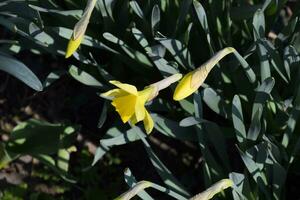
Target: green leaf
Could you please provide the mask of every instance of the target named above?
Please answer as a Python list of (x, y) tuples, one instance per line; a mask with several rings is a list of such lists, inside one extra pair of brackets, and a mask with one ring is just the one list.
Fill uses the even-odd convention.
[(178, 70), (177, 70), (166, 61), (163, 57), (165, 53), (165, 49), (162, 45), (158, 45), (150, 47), (150, 46), (147, 40), (141, 31), (136, 28), (132, 28), (132, 32), (135, 38), (144, 49), (146, 53), (147, 53), (151, 60), (161, 73), (164, 77), (167, 77), (174, 74), (178, 73)]
[(205, 121), (203, 124), (204, 129), (207, 134), (205, 137), (206, 137), (206, 141), (210, 143), (213, 148), (214, 146), (214, 151), (218, 157), (217, 158), (218, 161), (221, 162), (221, 166), (222, 166), (224, 171), (230, 169), (229, 160), (228, 154), (224, 153), (225, 152), (227, 151), (226, 142), (224, 134), (216, 123), (208, 121)]
[(40, 81), (36, 76), (29, 68), (19, 61), (11, 57), (0, 54), (0, 70), (4, 71), (10, 74), (26, 84), (27, 85), (33, 89), (37, 91), (42, 91), (43, 89), (43, 87)]
[(57, 153), (58, 149), (67, 141), (61, 140), (64, 134), (72, 134), (77, 130), (69, 126), (61, 124), (53, 124), (46, 122), (40, 121), (32, 119), (25, 122), (23, 122), (18, 125), (13, 129), (7, 148), (10, 151), (14, 153), (27, 154), (33, 155), (38, 154), (50, 154)]
[(70, 16), (78, 18), (82, 15), (83, 11), (81, 10), (66, 10), (68, 11), (62, 10), (50, 9), (41, 7), (34, 5), (29, 4), (28, 6), (33, 9), (37, 11), (42, 12), (54, 14), (58, 14), (64, 16)]
[(37, 154), (33, 156), (45, 165), (46, 165), (54, 171), (54, 172), (58, 174), (66, 181), (74, 184), (75, 182), (76, 184), (76, 179), (69, 174), (65, 171), (59, 168), (56, 163), (57, 163), (56, 160), (51, 157), (52, 156), (41, 154)]
[(260, 70), (261, 82), (262, 82), (266, 79), (271, 77), (271, 72), (269, 60), (269, 56), (267, 50), (262, 44), (258, 42), (257, 45), (258, 48), (257, 49), (260, 61)]
[[(265, 160), (267, 157), (266, 153), (267, 153), (265, 149), (261, 148), (257, 148), (262, 146), (256, 146), (256, 148), (254, 147), (251, 149), (250, 149), (245, 153), (239, 149), (240, 154), (245, 165), (249, 172), (264, 194), (266, 195), (267, 199), (271, 199), (270, 197), (270, 193), (268, 192), (267, 185), (268, 187), (267, 179), (265, 173), (261, 170), (263, 169)], [(255, 156), (259, 156), (258, 160), (253, 160), (257, 157)]]
[(97, 88), (102, 88), (105, 86), (93, 77), (93, 76), (86, 72), (73, 65), (71, 65), (68, 70), (70, 75), (76, 80), (80, 82), (85, 85)]
[(193, 97), (194, 99), (193, 98), (194, 102), (195, 116), (195, 117), (201, 119), (203, 118), (203, 105), (202, 101), (201, 96), (200, 94), (196, 92)]
[(241, 4), (241, 5), (236, 7), (232, 7), (230, 11), (230, 15), (233, 21), (234, 20), (248, 20), (252, 18), (257, 10), (262, 6), (260, 5), (255, 5), (245, 4)]
[(177, 22), (176, 31), (180, 31), (188, 14), (193, 1), (194, 0), (183, 0), (182, 2), (181, 0), (180, 9), (179, 16)]
[(254, 29), (253, 28), (254, 34), (254, 38), (256, 39), (265, 38), (265, 19), (263, 11), (264, 10), (258, 9), (255, 13), (253, 17), (253, 22), (252, 22)]
[(300, 59), (300, 57), (295, 47), (290, 45), (291, 46), (287, 46), (284, 50), (284, 54), (283, 57), (284, 61), (284, 65), (286, 72), (287, 75), (289, 80), (291, 79), (291, 69), (293, 64), (299, 63)]
[(201, 3), (196, 0), (193, 0), (193, 5), (196, 12), (197, 17), (201, 25), (205, 32), (207, 41), (209, 45), (208, 44), (211, 56), (213, 56), (214, 52), (215, 52), (213, 43), (212, 39), (210, 35), (210, 32), (207, 20), (207, 18), (205, 10), (201, 4)]
[(111, 136), (109, 135), (113, 135), (113, 137), (105, 139), (100, 140), (100, 142), (99, 146), (96, 151), (92, 165), (95, 165), (97, 162), (99, 160), (114, 146), (122, 145), (125, 144), (139, 140), (140, 140), (140, 138), (137, 134), (137, 133), (139, 130), (139, 128), (135, 126), (124, 133), (120, 131), (120, 130), (116, 128), (112, 128), (107, 131), (106, 135)]
[(226, 118), (230, 118), (230, 112), (231, 114), (229, 104), (225, 102), (221, 95), (216, 92), (213, 88), (205, 88), (202, 92), (203, 100), (207, 105), (210, 109), (211, 109), (216, 113)]
[(244, 58), (236, 51), (233, 52), (233, 53), (236, 57), (238, 61), (239, 61), (243, 68), (245, 72), (247, 77), (251, 83), (255, 83), (256, 81), (256, 76), (252, 69), (245, 59), (246, 58)]
[(255, 112), (253, 116), (252, 115), (252, 119), (247, 135), (247, 139), (249, 139), (255, 141), (256, 141), (261, 131), (261, 120), (262, 112), (262, 108), (258, 108)]
[(155, 5), (152, 10), (151, 19), (151, 24), (152, 32), (153, 36), (154, 36), (159, 27), (160, 19), (160, 10), (158, 5)]
[(131, 48), (123, 41), (110, 33), (104, 33), (103, 36), (105, 39), (120, 46), (125, 53), (132, 59), (137, 61), (147, 66), (152, 66), (152, 65), (148, 58), (142, 53), (141, 52)]
[(109, 18), (111, 21), (108, 22), (114, 21), (113, 14), (113, 9), (115, 1), (116, 0), (100, 0), (102, 1), (97, 1), (96, 7), (100, 12), (103, 18)]
[(240, 99), (238, 95), (235, 95), (232, 102), (232, 119), (236, 135), (237, 139), (239, 142), (240, 143), (244, 142), (247, 137), (246, 130), (244, 123), (242, 107)]
[(255, 141), (257, 138), (261, 130), (261, 122), (260, 122), (265, 104), (268, 99), (273, 88), (275, 84), (275, 81), (273, 77), (268, 77), (270, 78), (265, 79), (261, 85), (256, 89), (256, 95), (252, 109), (252, 113), (250, 129), (249, 129), (247, 134), (247, 138)]
[(144, 14), (138, 3), (134, 0), (131, 0), (129, 3), (129, 4), (131, 8), (137, 16), (138, 16), (142, 19), (144, 19)]
[(140, 137), (143, 143), (152, 164), (155, 168), (157, 172), (160, 176), (166, 185), (172, 190), (186, 197), (190, 196), (188, 192), (186, 190), (180, 183), (172, 174), (166, 166), (164, 165), (153, 151), (151, 147), (145, 138), (145, 135), (141, 130), (136, 133), (140, 136)]
[(284, 70), (284, 64), (279, 54), (276, 50), (272, 43), (269, 41), (265, 39), (262, 39), (258, 42), (262, 42), (262, 44), (264, 47), (265, 48), (264, 51), (267, 51), (270, 58), (270, 61), (272, 65), (283, 80), (287, 83), (288, 83), (288, 81), (285, 75)]
[(7, 166), (7, 165), (19, 156), (18, 154), (12, 153), (7, 151), (5, 147), (4, 143), (0, 142), (0, 170)]
[[(151, 183), (151, 188), (155, 189), (164, 193), (176, 199), (181, 200), (187, 200), (186, 198), (179, 194), (173, 191), (168, 188), (166, 188), (160, 185), (153, 183)], [(131, 188), (136, 185), (137, 182), (135, 178), (129, 168), (126, 168), (124, 172), (125, 181)], [(152, 200), (153, 198), (148, 195), (145, 191), (140, 191), (137, 195), (141, 198), (147, 200)]]
[[(127, 167), (124, 171), (124, 175), (125, 181), (128, 185), (131, 188), (135, 186), (138, 182), (137, 182), (130, 169), (128, 168)], [(143, 190), (136, 194), (142, 199), (145, 200), (154, 200), (148, 193)]]
[(159, 115), (155, 114), (152, 114), (153, 119), (155, 122), (155, 129), (161, 133), (169, 137), (176, 138), (174, 139), (193, 141), (197, 141), (197, 137), (195, 133), (194, 132), (192, 127), (180, 127), (178, 123), (176, 122)]
[(50, 72), (43, 83), (43, 87), (47, 87), (51, 85), (53, 83), (59, 79), (60, 79), (60, 77), (66, 74), (65, 71), (61, 70), (57, 70), (57, 71)]
[(184, 118), (184, 119), (180, 121), (179, 125), (182, 127), (187, 127), (195, 125), (202, 122), (203, 120), (196, 118), (192, 116), (190, 117)]
[(157, 39), (171, 54), (178, 63), (184, 68), (194, 68), (194, 64), (193, 66), (191, 59), (191, 56), (186, 46), (181, 43), (180, 41), (173, 39)]

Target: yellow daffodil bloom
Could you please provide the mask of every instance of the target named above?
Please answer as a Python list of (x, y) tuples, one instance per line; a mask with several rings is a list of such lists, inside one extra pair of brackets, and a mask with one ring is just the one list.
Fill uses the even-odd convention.
[(145, 103), (153, 99), (158, 95), (159, 91), (167, 87), (174, 82), (179, 80), (183, 76), (180, 74), (176, 74), (163, 80), (156, 83), (152, 84), (139, 92), (135, 86), (119, 82), (120, 81), (110, 81), (111, 84), (115, 85), (119, 89), (114, 89), (100, 95), (103, 97), (111, 99), (113, 105), (120, 116), (123, 122), (123, 123), (130, 122), (130, 124), (134, 125), (139, 122), (143, 121), (145, 129), (148, 134), (153, 130), (154, 124), (153, 120), (148, 112), (145, 107)]
[(190, 200), (208, 200), (212, 198), (213, 198), (213, 196), (229, 187), (232, 187), (233, 185), (233, 184), (232, 180), (228, 179), (222, 179), (213, 185), (203, 192), (191, 198)]
[(218, 52), (210, 59), (205, 63), (198, 68), (187, 74), (186, 74), (176, 87), (173, 97), (174, 100), (179, 101), (187, 97), (196, 91), (202, 85), (209, 73), (216, 64), (226, 55), (235, 51), (235, 49), (231, 47), (228, 47)]
[(76, 24), (74, 28), (73, 33), (69, 41), (66, 52), (65, 57), (67, 58), (69, 57), (77, 50), (81, 43), (85, 34), (90, 18), (93, 10), (96, 4), (97, 0), (89, 0), (81, 18)]

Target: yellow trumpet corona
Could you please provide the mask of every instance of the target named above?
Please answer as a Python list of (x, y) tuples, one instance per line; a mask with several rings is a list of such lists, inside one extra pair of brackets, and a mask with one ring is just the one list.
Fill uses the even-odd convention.
[(205, 63), (196, 69), (190, 72), (184, 76), (177, 86), (174, 93), (173, 98), (174, 100), (179, 101), (189, 96), (197, 90), (202, 85), (209, 73), (216, 64), (226, 55), (235, 51), (235, 49), (231, 47), (228, 47), (218, 52), (210, 59)]

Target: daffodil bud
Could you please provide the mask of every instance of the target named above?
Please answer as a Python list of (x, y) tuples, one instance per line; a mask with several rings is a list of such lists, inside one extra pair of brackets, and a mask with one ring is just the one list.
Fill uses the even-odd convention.
[(81, 18), (76, 24), (74, 28), (73, 33), (69, 41), (65, 57), (67, 58), (71, 56), (78, 48), (80, 45), (82, 41), (88, 25), (89, 23), (92, 12), (96, 4), (97, 0), (89, 0), (87, 3), (86, 7)]
[(149, 101), (150, 101), (156, 97), (159, 93), (159, 91), (160, 91), (168, 87), (172, 84), (176, 82), (182, 78), (182, 74), (178, 74), (180, 73), (176, 74), (175, 74), (164, 79), (155, 83), (152, 84), (148, 87), (152, 87), (154, 88), (153, 92), (150, 96), (148, 100)]
[(116, 200), (129, 200), (135, 196), (136, 195), (143, 190), (152, 186), (152, 183), (148, 181), (141, 181), (139, 182), (133, 187), (129, 190), (118, 197), (114, 199)]
[(229, 187), (232, 187), (233, 185), (233, 184), (232, 180), (228, 179), (222, 179), (213, 185), (203, 192), (191, 198), (190, 200), (208, 200), (212, 198), (213, 198), (213, 196)]
[(187, 97), (196, 91), (203, 83), (214, 66), (224, 57), (228, 54), (233, 52), (236, 50), (232, 47), (228, 47), (218, 52), (211, 58), (206, 62), (196, 69), (191, 72), (190, 72), (184, 76), (182, 80), (180, 81), (175, 90), (173, 97), (174, 100), (178, 101), (183, 99)]

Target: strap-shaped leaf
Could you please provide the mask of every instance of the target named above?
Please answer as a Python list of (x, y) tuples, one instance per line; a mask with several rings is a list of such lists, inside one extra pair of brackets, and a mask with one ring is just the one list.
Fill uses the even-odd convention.
[(136, 15), (143, 19), (144, 19), (144, 14), (138, 3), (134, 0), (131, 0), (129, 3), (130, 6), (132, 10), (133, 10)]
[(0, 70), (4, 71), (15, 77), (33, 89), (37, 91), (42, 91), (43, 89), (43, 87), (40, 81), (36, 76), (29, 68), (19, 61), (9, 56), (6, 56), (2, 54), (0, 54)]
[(178, 63), (184, 68), (189, 68), (193, 69), (194, 67), (193, 63), (192, 62), (190, 53), (186, 46), (179, 41), (180, 40), (172, 39), (157, 39), (171, 54)]
[[(176, 199), (181, 200), (186, 200), (188, 199), (170, 189), (162, 186), (155, 183), (151, 182), (151, 186), (150, 187), (157, 190), (162, 192)], [(124, 175), (126, 183), (132, 188), (133, 187), (138, 183), (132, 173), (129, 168), (126, 168), (124, 172)], [(144, 191), (142, 189), (137, 195), (141, 198), (145, 200), (152, 200), (153, 198)]]
[(178, 70), (176, 69), (168, 63), (168, 61), (163, 58), (164, 52), (165, 54), (165, 48), (161, 45), (157, 45), (152, 47), (151, 48), (149, 43), (141, 31), (136, 28), (134, 28), (133, 27), (132, 32), (135, 38), (144, 49), (150, 58), (151, 60), (161, 73), (164, 77), (170, 76), (170, 75), (178, 73)]
[(226, 118), (229, 118), (230, 116), (230, 108), (229, 104), (225, 102), (225, 101), (220, 94), (219, 94), (212, 88), (205, 88), (202, 92), (203, 100), (209, 108), (213, 110), (216, 113)]
[(272, 77), (265, 79), (261, 85), (257, 88), (256, 92), (257, 92), (254, 102), (252, 110), (251, 124), (247, 134), (247, 138), (255, 141), (258, 137), (261, 130), (261, 122), (260, 122), (265, 104), (268, 99), (273, 88), (275, 84), (275, 81), (273, 77)]
[[(246, 153), (239, 149), (238, 149), (242, 158), (243, 161), (249, 172), (253, 178), (265, 195), (266, 195), (267, 199), (271, 199), (270, 196), (270, 194), (268, 190), (268, 186), (267, 179), (265, 173), (262, 172), (263, 165), (259, 166), (259, 164), (264, 164), (263, 161), (256, 162), (255, 159), (254, 161), (257, 151), (253, 151), (250, 153)], [(264, 156), (266, 159), (266, 151), (264, 150), (262, 151), (260, 151), (261, 156)]]
[(257, 39), (264, 38), (265, 36), (265, 19), (263, 11), (264, 10), (258, 9), (255, 13), (253, 18), (253, 22), (252, 23), (254, 28), (253, 30), (254, 34), (254, 38)]
[(73, 65), (71, 65), (69, 69), (69, 74), (76, 80), (86, 85), (98, 88), (102, 88), (104, 85), (94, 78), (93, 76), (86, 72), (80, 69)]
[(152, 64), (149, 60), (144, 54), (137, 50), (133, 49), (127, 44), (122, 40), (113, 35), (114, 34), (108, 33), (104, 33), (103, 36), (105, 39), (116, 44), (120, 46), (123, 51), (132, 59), (141, 63), (147, 66), (152, 66)]
[(278, 52), (277, 52), (275, 48), (271, 42), (265, 39), (260, 39), (259, 43), (260, 42), (261, 42), (264, 49), (267, 51), (269, 56), (268, 56), (272, 65), (275, 69), (276, 71), (285, 82), (288, 83), (287, 77), (286, 77), (285, 73), (284, 64)]
[(155, 5), (152, 10), (151, 19), (151, 26), (153, 35), (155, 35), (155, 34), (159, 27), (160, 19), (160, 9), (158, 5)]
[(233, 53), (237, 59), (239, 61), (245, 72), (247, 77), (251, 83), (255, 83), (256, 81), (256, 76), (254, 72), (248, 63), (245, 59), (245, 58), (240, 55), (237, 51), (234, 51)]
[(190, 196), (189, 194), (183, 186), (172, 174), (169, 170), (162, 162), (153, 151), (151, 147), (145, 138), (145, 134), (143, 132), (139, 131), (137, 133), (140, 137), (143, 143), (151, 162), (155, 168), (157, 172), (163, 180), (166, 185), (172, 190), (186, 197)]
[(234, 200), (246, 200), (250, 199), (249, 196), (251, 195), (251, 191), (249, 185), (249, 183), (246, 176), (243, 174), (238, 173), (234, 172), (232, 172), (229, 174), (229, 178), (233, 181), (233, 188), (232, 192)]
[(159, 131), (161, 133), (169, 137), (176, 138), (174, 139), (193, 141), (197, 141), (197, 137), (193, 130), (193, 128), (189, 127), (180, 127), (178, 123), (157, 114), (152, 114), (153, 119), (155, 122), (155, 129)]
[(237, 139), (240, 143), (244, 142), (244, 141), (247, 137), (246, 129), (244, 123), (242, 107), (240, 99), (238, 95), (235, 95), (232, 102), (232, 119), (236, 135)]
[(205, 10), (199, 1), (195, 0), (193, 0), (193, 5), (196, 12), (197, 17), (200, 23), (206, 34), (206, 36), (209, 48), (211, 55), (213, 55), (215, 51), (214, 49), (214, 45), (210, 35), (210, 32), (207, 20), (207, 18)]
[[(133, 175), (130, 169), (128, 168), (127, 167), (124, 171), (124, 177), (125, 181), (131, 188), (135, 186), (138, 182), (137, 182), (135, 177)], [(141, 199), (146, 200), (154, 200), (148, 193), (143, 190), (141, 192), (140, 190), (137, 194)]]

